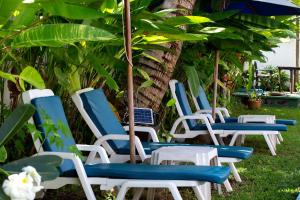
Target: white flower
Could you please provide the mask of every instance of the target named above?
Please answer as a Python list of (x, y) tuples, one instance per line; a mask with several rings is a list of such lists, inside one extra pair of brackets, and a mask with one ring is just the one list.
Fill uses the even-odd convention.
[(34, 3), (34, 0), (23, 0), (23, 3), (27, 4)]
[(22, 173), (10, 175), (7, 180), (4, 181), (2, 187), (5, 194), (10, 197), (11, 200), (34, 200), (36, 192), (40, 191), (43, 187), (44, 186), (40, 186), (41, 181), (41, 177), (40, 176), (33, 167), (29, 166), (24, 168)]
[(19, 174), (14, 174), (9, 176), (7, 181), (6, 179), (2, 185), (4, 193), (12, 199), (10, 200), (33, 200), (35, 197), (35, 192), (31, 191), (33, 190), (33, 179), (24, 172), (23, 172)]
[(27, 173), (27, 175), (31, 176), (31, 177), (35, 182), (37, 186), (40, 186), (41, 182), (41, 177), (37, 172), (35, 168), (31, 166), (27, 166), (27, 167), (22, 168), (22, 171)]

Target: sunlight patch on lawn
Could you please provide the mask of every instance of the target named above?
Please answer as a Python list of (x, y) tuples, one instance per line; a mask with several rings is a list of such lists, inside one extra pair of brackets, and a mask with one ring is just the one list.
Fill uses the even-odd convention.
[(278, 192), (289, 193), (291, 194), (300, 193), (300, 187), (296, 187), (298, 188), (287, 188), (278, 190)]

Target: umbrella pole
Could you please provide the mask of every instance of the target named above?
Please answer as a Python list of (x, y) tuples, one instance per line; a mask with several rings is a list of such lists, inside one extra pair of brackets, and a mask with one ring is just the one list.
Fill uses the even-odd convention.
[(125, 40), (126, 56), (128, 64), (127, 72), (128, 94), (128, 103), (129, 121), (129, 125), (130, 145), (130, 159), (131, 163), (135, 163), (135, 143), (134, 122), (134, 105), (133, 84), (133, 66), (132, 61), (131, 34), (131, 22), (130, 5), (130, 1), (128, 0), (124, 0), (124, 4), (125, 24)]
[(218, 78), (219, 62), (219, 58), (220, 54), (219, 50), (216, 50), (215, 55), (215, 61), (214, 72), (213, 81), (214, 85), (213, 90), (213, 101), (212, 103), (213, 107), (212, 112), (212, 116), (215, 121), (216, 117), (216, 112), (217, 96), (217, 82)]

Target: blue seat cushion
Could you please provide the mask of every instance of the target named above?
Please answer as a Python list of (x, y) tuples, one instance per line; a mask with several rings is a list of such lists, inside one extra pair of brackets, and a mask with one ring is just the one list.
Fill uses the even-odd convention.
[[(121, 179), (133, 179), (156, 180), (185, 180), (200, 181), (216, 183), (223, 183), (228, 177), (230, 173), (230, 169), (228, 167), (224, 167), (185, 165), (172, 166), (168, 165), (155, 165), (133, 164), (124, 164), (110, 163), (112, 164), (107, 164), (85, 165), (84, 167), (88, 177), (101, 177)], [(63, 176), (72, 177), (77, 177), (76, 170), (69, 170), (64, 173)]]
[(293, 125), (296, 125), (297, 121), (296, 120), (288, 119), (277, 119), (276, 122), (276, 124)]
[[(213, 130), (236, 130), (255, 131), (287, 131), (287, 126), (282, 124), (273, 124), (255, 123), (244, 123), (246, 124), (238, 123), (215, 123), (211, 125), (211, 126)], [(199, 124), (194, 127), (192, 127), (192, 130), (207, 130), (207, 129), (206, 125), (202, 124)]]
[[(84, 108), (87, 113), (95, 125), (103, 136), (105, 135), (112, 134), (122, 134), (127, 135), (127, 133), (122, 126), (116, 116), (113, 112), (109, 103), (102, 89), (97, 89), (82, 93), (81, 92), (80, 96), (82, 100)], [(130, 143), (127, 141), (119, 140), (115, 140), (113, 141), (108, 141), (111, 147), (114, 149), (122, 148), (128, 145)]]
[(199, 86), (199, 92), (197, 97), (196, 98), (198, 104), (200, 108), (200, 109), (205, 110), (210, 110), (211, 108), (210, 104), (208, 100), (205, 92), (202, 86)]
[[(191, 115), (193, 114), (192, 110), (188, 101), (188, 99), (186, 95), (186, 91), (184, 85), (181, 83), (179, 82), (175, 84), (175, 92), (178, 102), (179, 103), (183, 113), (183, 115)], [(196, 126), (197, 125), (197, 121), (195, 120), (186, 120), (189, 127), (191, 130), (191, 128)]]
[[(219, 157), (225, 157), (241, 159), (247, 159), (251, 156), (253, 152), (253, 148), (237, 146), (226, 146), (212, 145), (198, 144), (194, 144), (174, 143), (167, 143), (147, 142), (143, 142), (142, 144), (147, 155), (151, 155), (152, 151), (162, 147), (173, 146), (207, 146), (217, 148)], [(126, 148), (118, 149), (116, 153), (124, 155), (128, 155), (130, 152), (129, 144)]]
[[(296, 125), (297, 120), (296, 122), (296, 120), (288, 119), (278, 119), (274, 122), (277, 124), (290, 125)], [(225, 117), (225, 122), (228, 123), (236, 123), (238, 122), (238, 118), (232, 117), (227, 117), (226, 119)]]
[[(45, 151), (60, 152), (70, 152), (70, 147), (76, 145), (67, 121), (63, 108), (60, 98), (57, 96), (51, 96), (47, 97), (42, 97), (34, 99), (30, 102), (36, 107), (36, 111), (33, 117), (35, 124), (37, 128), (45, 139), (43, 146)], [(65, 160), (60, 167), (61, 172), (69, 170), (74, 169), (73, 163), (69, 160)], [(62, 142), (63, 140), (63, 146), (59, 147), (55, 142), (51, 142), (51, 138), (53, 138), (54, 134), (58, 134)], [(53, 129), (49, 131), (49, 127), (52, 123), (58, 130), (57, 132)], [(49, 124), (46, 127), (45, 124)]]

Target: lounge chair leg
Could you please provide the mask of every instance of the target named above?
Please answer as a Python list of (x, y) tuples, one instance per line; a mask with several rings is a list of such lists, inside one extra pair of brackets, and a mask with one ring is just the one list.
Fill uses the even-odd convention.
[(144, 188), (138, 188), (134, 190), (134, 193), (133, 200), (139, 200), (144, 190)]
[[(224, 184), (225, 187), (227, 192), (232, 192), (233, 190), (229, 181), (227, 180), (229, 179), (226, 179), (223, 184)], [(217, 166), (222, 166), (221, 161), (220, 163), (217, 159), (216, 163), (217, 161)]]
[(154, 200), (155, 194), (155, 189), (153, 188), (149, 188), (147, 192), (147, 200)]
[(129, 189), (127, 186), (127, 184), (123, 184), (121, 188), (119, 190), (116, 200), (125, 200), (125, 196), (127, 192)]
[(240, 134), (234, 134), (230, 142), (229, 146), (233, 146), (235, 144), (236, 140), (239, 135)]
[[(194, 192), (196, 197), (197, 197), (198, 200), (208, 200), (207, 196), (205, 199), (204, 195), (201, 190), (199, 186), (194, 186), (196, 187), (193, 187)], [(211, 198), (212, 197), (208, 198), (211, 199)]]
[[(174, 200), (182, 200), (182, 198), (176, 185), (172, 184), (171, 183), (168, 187), (172, 195)], [(205, 200), (204, 198), (203, 200)], [(203, 198), (203, 195), (202, 196)]]
[(242, 135), (241, 144), (243, 145), (245, 143), (246, 135)]
[(270, 151), (272, 152), (270, 153), (274, 156), (276, 156), (276, 153), (273, 147), (272, 143), (269, 138), (268, 134), (263, 134), (263, 135), (268, 146)]
[(233, 174), (236, 181), (238, 182), (242, 182), (242, 181), (238, 172), (234, 164), (235, 163), (228, 163), (230, 168), (231, 168)]
[(273, 147), (274, 151), (276, 151), (276, 147), (277, 141), (276, 143), (277, 139), (277, 135), (270, 135), (272, 134), (268, 135), (268, 137)]
[(232, 192), (233, 190), (229, 181), (227, 180), (229, 179), (225, 180), (223, 184), (224, 184), (225, 187), (227, 192)]
[(283, 138), (281, 134), (282, 133), (278, 133), (278, 138), (280, 142), (283, 142)]

